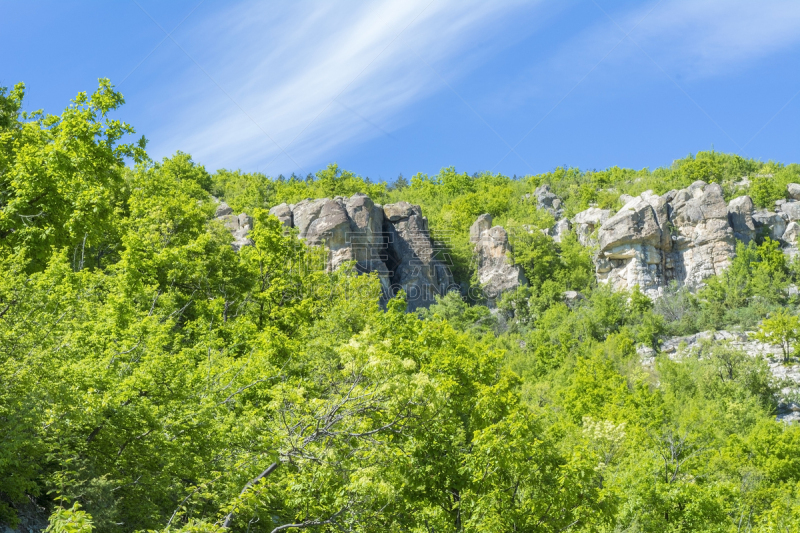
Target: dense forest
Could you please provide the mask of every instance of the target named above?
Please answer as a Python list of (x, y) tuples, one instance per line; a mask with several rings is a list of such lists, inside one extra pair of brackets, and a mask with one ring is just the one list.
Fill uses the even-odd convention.
[[(730, 268), (695, 291), (676, 286), (654, 301), (637, 290), (618, 292), (595, 282), (592, 253), (571, 234), (559, 242), (540, 230), (516, 238), (514, 261), (523, 267), (528, 283), (503, 296), (495, 310), (453, 291), (418, 312), (407, 312), (404, 293), (382, 301), (378, 278), (345, 268), (325, 271), (319, 249), (307, 246), (267, 211), (281, 202), (367, 193), (377, 204), (402, 200), (422, 206), (434, 237), (446, 234), (455, 279), (463, 288), (475, 283), (468, 228), (484, 212), (506, 226), (551, 227), (553, 216), (524, 197), (542, 184), (550, 185), (571, 215), (593, 205), (619, 210), (622, 194), (661, 193), (701, 180), (721, 184), (727, 198), (748, 193), (758, 207), (785, 197), (787, 183), (800, 181), (800, 165), (757, 161), (718, 152), (700, 152), (655, 170), (559, 168), (544, 174), (519, 177), (445, 170), (381, 184), (331, 165), (313, 175), (287, 178), (224, 170), (211, 174), (184, 152), (153, 162), (131, 127), (111, 116), (125, 101), (106, 79), (94, 94), (79, 94), (60, 116), (23, 111), (24, 85), (0, 93), (0, 522), (21, 530), (47, 526), (55, 533), (158, 531), (265, 531), (559, 532), (800, 531), (800, 427), (775, 420), (778, 403), (794, 393), (770, 372), (766, 362), (723, 343), (706, 343), (686, 358), (663, 357), (661, 339), (710, 329), (764, 330), (764, 320), (796, 322), (800, 268), (767, 238), (739, 246)], [(233, 251), (231, 234), (213, 217), (219, 198), (253, 218), (252, 245)], [(642, 365), (639, 346), (655, 349), (653, 365)], [(581, 300), (564, 301), (566, 290), (579, 291)], [(797, 338), (788, 336), (789, 360)]]

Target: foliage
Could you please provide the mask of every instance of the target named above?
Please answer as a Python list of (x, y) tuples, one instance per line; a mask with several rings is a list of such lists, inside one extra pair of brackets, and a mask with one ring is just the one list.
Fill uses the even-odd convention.
[(783, 361), (788, 362), (790, 356), (794, 350), (794, 345), (800, 338), (800, 318), (793, 315), (789, 315), (785, 310), (781, 310), (771, 316), (763, 320), (758, 332), (754, 336), (755, 339), (763, 342), (780, 346), (783, 354)]
[[(799, 271), (771, 240), (739, 246), (731, 267), (695, 294), (674, 286), (655, 303), (640, 291), (616, 292), (593, 283), (591, 253), (570, 233), (558, 243), (540, 231), (553, 222), (527, 195), (546, 183), (564, 199), (568, 214), (593, 204), (613, 208), (620, 194), (684, 186), (697, 178), (726, 184), (760, 172), (787, 179), (794, 169), (706, 151), (652, 172), (616, 168), (586, 172), (565, 168), (525, 178), (458, 173), (453, 169), (379, 185), (332, 165), (309, 178), (276, 178), (223, 170), (211, 175), (186, 153), (150, 162), (140, 145), (118, 144), (131, 128), (107, 117), (123, 100), (103, 79), (97, 94), (80, 96), (60, 117), (21, 113), (23, 87), (0, 93), (0, 436), (0, 522), (14, 524), (22, 507), (32, 500), (50, 513), (50, 532), (167, 531), (402, 531), (792, 531), (800, 511), (800, 428), (773, 420), (781, 388), (765, 362), (726, 345), (705, 345), (676, 359), (657, 354), (662, 336), (724, 326), (752, 327), (763, 319), (762, 338), (790, 340), (797, 318), (788, 289)], [(493, 310), (449, 293), (427, 309), (407, 314), (403, 293), (382, 305), (378, 278), (345, 270), (325, 272), (323, 253), (288, 234), (266, 208), (306, 197), (348, 195), (363, 191), (380, 203), (403, 200), (422, 204), (436, 236), (448, 239), (461, 282), (472, 276), (468, 226), (484, 211), (513, 231), (514, 257), (531, 283), (505, 295)], [(253, 217), (252, 245), (233, 252), (230, 233), (214, 218), (214, 194)], [(643, 365), (642, 344), (657, 352), (655, 360)], [(564, 302), (566, 289), (582, 293)]]

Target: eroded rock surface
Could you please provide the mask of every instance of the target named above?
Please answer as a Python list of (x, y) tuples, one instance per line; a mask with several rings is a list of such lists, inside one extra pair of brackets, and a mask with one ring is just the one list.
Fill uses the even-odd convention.
[[(660, 196), (648, 191), (629, 200), (617, 214), (603, 222), (598, 232), (599, 253), (596, 260), (597, 281), (611, 284), (618, 289), (632, 289), (635, 284), (649, 296), (659, 296), (666, 285), (673, 280), (691, 286), (697, 286), (703, 279), (718, 273), (729, 265), (735, 250), (734, 229), (729, 221), (729, 209), (724, 200), (719, 184), (708, 184), (698, 181), (687, 188)], [(747, 231), (749, 218), (742, 208), (735, 205), (733, 218), (742, 233)], [(739, 202), (745, 206), (749, 205), (748, 199)]]
[(252, 241), (247, 237), (253, 226), (253, 221), (249, 216), (243, 213), (237, 215), (233, 214), (233, 210), (226, 202), (222, 202), (216, 207), (215, 219), (221, 221), (224, 225), (231, 233), (234, 239), (232, 243), (233, 249), (237, 251), (244, 246), (252, 245)]
[(579, 241), (583, 246), (593, 246), (597, 244), (597, 239), (593, 236), (595, 232), (604, 222), (610, 218), (611, 214), (610, 210), (592, 207), (575, 215), (571, 220), (572, 226), (575, 230)]
[(325, 247), (328, 252), (326, 268), (333, 270), (347, 262), (354, 261), (358, 272), (376, 272), (380, 278), (385, 298), (390, 298), (402, 289), (406, 292), (409, 310), (430, 305), (437, 294), (441, 295), (455, 288), (451, 272), (445, 256), (440, 258), (442, 247), (431, 241), (427, 218), (423, 216), (419, 206), (403, 202), (381, 206), (363, 194), (356, 194), (349, 198), (340, 197), (301, 201), (294, 205), (280, 204), (269, 211), (281, 220), (284, 225), (297, 229), (299, 237), (311, 245)]
[(513, 260), (511, 256), (512, 250), (506, 230), (501, 226), (495, 226), (491, 227), (492, 219), (491, 215), (485, 214), (479, 217), (470, 229), (471, 242), (475, 244), (474, 248), (478, 279), (490, 307), (495, 307), (498, 298), (504, 293), (513, 290), (527, 282), (521, 267), (513, 264)]

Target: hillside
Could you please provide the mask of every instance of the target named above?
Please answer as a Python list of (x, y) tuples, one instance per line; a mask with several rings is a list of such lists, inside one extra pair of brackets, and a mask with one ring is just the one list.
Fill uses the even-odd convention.
[(60, 116), (22, 113), (24, 86), (0, 91), (0, 457), (0, 523), (15, 531), (91, 532), (134, 531), (550, 531), (796, 531), (800, 529), (800, 425), (795, 423), (800, 329), (796, 238), (800, 229), (800, 165), (756, 161), (717, 152), (701, 152), (654, 170), (561, 168), (527, 177), (457, 173), (453, 168), (381, 184), (331, 165), (311, 176), (286, 178), (223, 170), (212, 174), (181, 151), (157, 163), (146, 155), (146, 140), (127, 144), (135, 130), (111, 116), (124, 100), (105, 79), (93, 95), (81, 94)]

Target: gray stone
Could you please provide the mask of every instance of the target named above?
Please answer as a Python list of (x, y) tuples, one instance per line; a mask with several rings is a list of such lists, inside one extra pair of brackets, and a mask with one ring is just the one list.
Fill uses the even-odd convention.
[(518, 265), (514, 265), (511, 256), (512, 252), (507, 233), (503, 227), (498, 226), (483, 230), (475, 246), (475, 253), (477, 265), (477, 277), (490, 307), (494, 307), (499, 297), (504, 293), (515, 289), (526, 282), (522, 268)]
[(787, 220), (780, 214), (764, 210), (760, 210), (753, 213), (752, 217), (757, 231), (775, 240), (781, 239), (786, 230), (787, 224)]
[(784, 233), (780, 239), (785, 242), (791, 246), (796, 246), (798, 242), (798, 236), (800, 236), (800, 224), (794, 221), (793, 221), (788, 224)]
[(489, 214), (482, 214), (475, 221), (470, 228), (470, 242), (474, 244), (479, 241), (482, 233), (487, 230), (491, 228), (492, 224), (493, 217)]
[(215, 217), (218, 218), (223, 216), (232, 214), (233, 210), (227, 203), (221, 202), (216, 208)]
[(591, 237), (594, 233), (611, 215), (610, 209), (600, 209), (596, 207), (592, 207), (579, 213), (573, 217), (571, 221), (578, 237), (579, 242), (584, 246), (593, 246), (597, 244), (597, 240)]
[[(598, 231), (599, 252), (596, 262), (597, 280), (602, 283), (610, 283), (614, 288), (629, 290), (635, 285), (652, 297), (658, 297), (671, 280), (697, 287), (704, 279), (719, 272), (728, 266), (735, 249), (734, 232), (728, 220), (728, 210), (719, 185), (697, 181), (685, 189), (658, 196), (651, 191), (647, 191), (627, 202), (618, 213), (604, 222)], [(734, 205), (734, 211), (742, 216), (746, 228), (746, 215), (737, 211), (746, 210), (747, 200), (741, 200), (742, 207)]]
[(293, 227), (293, 218), (292, 209), (287, 203), (283, 203), (273, 207), (269, 210), (269, 214), (277, 217), (281, 222), (285, 226), (289, 228)]
[(408, 202), (403, 201), (393, 204), (388, 204), (383, 207), (384, 214), (389, 221), (393, 223), (397, 222), (401, 220), (407, 219), (413, 215), (421, 216), (421, 209), (417, 206), (408, 203)]
[(564, 237), (570, 232), (571, 228), (570, 222), (566, 219), (562, 219), (557, 221), (553, 228), (551, 229), (550, 234), (555, 242), (561, 243), (563, 237)]
[(790, 198), (794, 200), (800, 200), (800, 184), (792, 183), (787, 184), (787, 191)]
[(790, 201), (788, 202), (784, 201), (784, 203), (780, 205), (779, 210), (787, 216), (789, 221), (793, 221), (800, 220), (800, 201)]
[(743, 196), (732, 199), (727, 208), (728, 217), (728, 221), (734, 232), (734, 237), (745, 243), (748, 243), (755, 238), (756, 230), (752, 215), (754, 208), (752, 200), (749, 196)]

